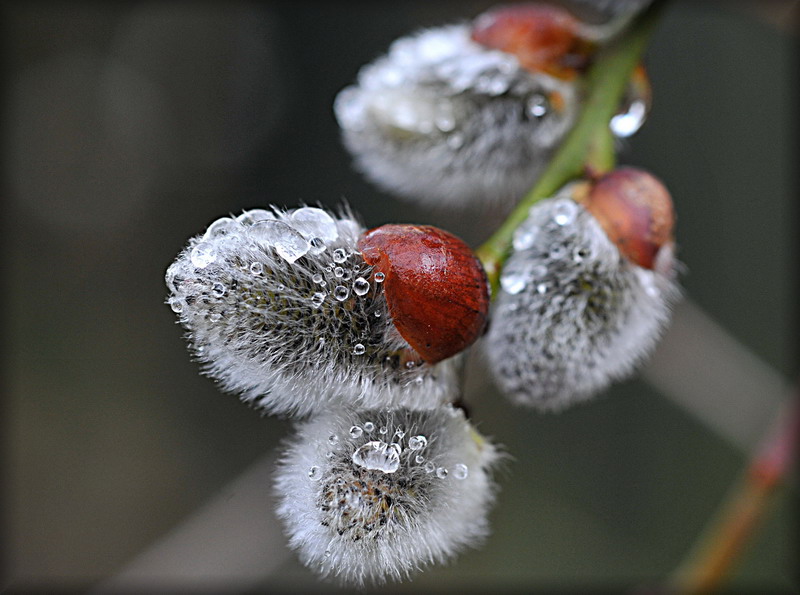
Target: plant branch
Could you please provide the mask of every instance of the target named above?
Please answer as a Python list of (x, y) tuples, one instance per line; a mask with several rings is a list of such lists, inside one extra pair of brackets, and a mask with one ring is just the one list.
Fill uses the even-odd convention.
[(499, 284), (500, 272), (507, 257), (515, 229), (527, 218), (530, 207), (540, 200), (551, 196), (567, 183), (580, 176), (588, 169), (595, 173), (602, 173), (613, 168), (615, 160), (614, 143), (609, 127), (609, 122), (619, 108), (627, 84), (646, 47), (664, 2), (657, 1), (634, 20), (626, 31), (599, 54), (586, 77), (586, 93), (582, 111), (572, 129), (537, 182), (500, 227), (476, 252), (483, 264), (492, 287), (493, 296)]
[(773, 431), (763, 442), (711, 522), (676, 573), (668, 591), (683, 593), (708, 593), (719, 587), (743, 552), (749, 539), (753, 534), (772, 500), (772, 496), (791, 468), (797, 445), (798, 433), (800, 429), (800, 395), (795, 395), (779, 413)]

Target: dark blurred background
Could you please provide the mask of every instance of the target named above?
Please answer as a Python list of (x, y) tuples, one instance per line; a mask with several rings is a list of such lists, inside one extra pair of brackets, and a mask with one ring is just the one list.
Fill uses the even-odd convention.
[[(313, 591), (322, 587), (285, 549), (271, 512), (268, 457), (290, 424), (255, 413), (199, 375), (165, 300), (164, 271), (188, 239), (219, 216), (266, 204), (295, 205), (302, 201), (336, 207), (345, 197), (370, 226), (396, 221), (431, 222), (450, 229), (476, 245), (491, 232), (468, 219), (411, 207), (371, 187), (352, 169), (330, 108), (336, 92), (355, 79), (358, 68), (385, 51), (392, 40), (418, 28), (473, 17), (493, 3), (475, 0), (368, 2), (33, 2), (2, 2), (2, 117), (4, 308), (2, 473), (3, 588), (52, 590), (89, 587), (129, 571), (154, 587), (182, 577), (181, 552), (221, 550), (240, 561), (206, 565), (207, 576), (182, 585)], [(747, 416), (718, 389), (730, 374), (748, 373), (723, 355), (710, 372), (704, 357), (678, 364), (679, 352), (706, 349), (709, 339), (702, 326), (689, 328), (656, 355), (657, 377), (685, 379), (708, 372), (721, 380), (683, 402), (639, 378), (617, 385), (603, 397), (557, 416), (515, 409), (500, 397), (475, 363), (467, 397), (479, 427), (512, 453), (487, 545), (445, 568), (433, 568), (402, 589), (625, 589), (662, 581), (682, 559), (746, 461), (746, 442), (719, 433), (712, 418)], [(667, 9), (646, 59), (655, 91), (654, 113), (641, 132), (627, 143), (621, 162), (648, 168), (664, 180), (675, 198), (686, 294), (762, 374), (746, 396), (758, 411), (776, 407), (775, 387), (797, 378), (796, 78), (797, 2), (674, 2)], [(742, 589), (797, 592), (794, 495), (782, 491), (730, 583)], [(236, 510), (251, 534), (215, 519), (206, 502), (233, 502), (253, 485), (232, 482), (249, 468), (263, 493)], [(707, 396), (717, 401), (705, 418), (692, 407)], [(146, 554), (155, 548), (165, 568), (150, 572)], [(246, 569), (238, 550), (248, 550), (255, 561)]]

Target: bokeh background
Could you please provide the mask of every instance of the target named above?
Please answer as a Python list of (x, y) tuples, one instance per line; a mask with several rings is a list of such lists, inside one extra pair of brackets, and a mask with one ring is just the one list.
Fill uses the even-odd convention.
[[(492, 3), (474, 0), (369, 2), (2, 2), (3, 329), (2, 494), (2, 589), (54, 591), (105, 586), (220, 588), (242, 591), (327, 590), (286, 549), (271, 510), (270, 457), (291, 424), (256, 414), (198, 374), (165, 300), (164, 271), (189, 237), (220, 216), (255, 206), (350, 202), (369, 225), (406, 221), (438, 223), (476, 245), (491, 232), (479, 220), (411, 207), (371, 187), (352, 169), (330, 108), (336, 92), (353, 80), (359, 67), (382, 53), (393, 39), (418, 28), (473, 17)], [(467, 399), (477, 424), (515, 457), (500, 478), (502, 492), (492, 516), (494, 531), (483, 549), (463, 555), (452, 566), (432, 569), (398, 590), (626, 589), (660, 583), (680, 562), (746, 461), (746, 452), (797, 375), (796, 44), (797, 2), (674, 2), (667, 9), (646, 58), (655, 91), (654, 113), (641, 132), (626, 143), (622, 162), (652, 169), (672, 190), (679, 216), (678, 235), (688, 301), (645, 375), (613, 387), (601, 398), (557, 416), (514, 409), (495, 391), (477, 360), (469, 380)], [(794, 490), (782, 490), (729, 584), (744, 590), (797, 592)]]

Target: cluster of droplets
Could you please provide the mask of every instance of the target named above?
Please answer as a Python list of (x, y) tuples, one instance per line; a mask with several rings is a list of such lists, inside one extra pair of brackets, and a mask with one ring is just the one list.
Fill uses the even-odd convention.
[(305, 207), (292, 210), (252, 209), (236, 217), (224, 217), (213, 222), (203, 234), (193, 239), (167, 272), (168, 303), (186, 329), (191, 348), (207, 374), (219, 381), (223, 389), (242, 394), (242, 399), (271, 413), (304, 415), (336, 402), (352, 402), (368, 407), (396, 405), (425, 408), (434, 407), (449, 400), (455, 388), (454, 364), (420, 365), (393, 324), (383, 290), (385, 275), (365, 262), (356, 246), (365, 229), (347, 212), (337, 216), (319, 208)]
[(283, 520), (292, 544), (305, 564), (326, 576), (335, 576), (342, 582), (358, 584), (405, 578), (411, 571), (429, 563), (443, 561), (485, 536), (487, 525), (486, 513), (496, 490), (489, 474), (498, 457), (498, 451), (474, 430), (459, 409), (444, 407), (432, 411), (384, 410), (346, 410), (328, 413), (301, 424), (286, 444), (275, 480), (279, 499), (278, 516)]
[(671, 244), (662, 247), (657, 266), (652, 270), (638, 266), (623, 256), (591, 213), (570, 197), (571, 190), (568, 186), (563, 192), (532, 207), (528, 218), (517, 229), (513, 238), (513, 252), (503, 269), (493, 319), (485, 347), (496, 383), (514, 402), (544, 410), (558, 410), (594, 395), (614, 381), (629, 375), (644, 358), (651, 353), (670, 318), (672, 308), (680, 294), (676, 279), (676, 264)]
[(342, 129), (344, 143), (354, 156), (357, 167), (374, 183), (405, 198), (453, 206), (510, 203), (534, 182), (540, 167), (573, 124), (578, 98), (574, 85), (543, 73), (532, 73), (522, 68), (514, 55), (482, 47), (471, 39), (469, 24), (428, 29), (393, 42), (387, 54), (360, 70), (357, 83), (340, 91), (333, 108)]

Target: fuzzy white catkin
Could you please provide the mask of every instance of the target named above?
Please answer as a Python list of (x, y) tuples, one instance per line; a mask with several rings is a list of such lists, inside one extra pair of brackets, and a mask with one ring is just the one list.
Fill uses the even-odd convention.
[(403, 350), (409, 347), (392, 325), (381, 283), (377, 282), (355, 246), (364, 228), (347, 213), (337, 217), (321, 209), (306, 207), (289, 211), (253, 209), (234, 219), (225, 217), (213, 222), (205, 233), (192, 239), (167, 272), (166, 281), (171, 293), (168, 302), (186, 330), (191, 350), (207, 375), (217, 380), (223, 389), (240, 394), (243, 400), (270, 413), (303, 416), (328, 405), (349, 402), (364, 407), (401, 406), (411, 408), (432, 408), (451, 398), (456, 385), (453, 361), (432, 366), (408, 362)]
[(321, 414), (298, 426), (295, 434), (285, 442), (274, 482), (279, 502), (277, 513), (283, 522), (291, 545), (305, 565), (318, 573), (349, 585), (402, 580), (421, 567), (446, 561), (465, 548), (477, 546), (488, 533), (487, 513), (497, 491), (489, 473), (499, 457), (498, 450), (472, 428), (461, 410), (446, 406), (430, 411), (386, 410), (375, 411), (342, 409)]
[(672, 244), (662, 247), (653, 270), (639, 267), (624, 258), (591, 214), (570, 198), (558, 197), (543, 201), (531, 208), (529, 217), (518, 229), (514, 238), (514, 250), (503, 270), (501, 285), (485, 347), (497, 385), (515, 403), (543, 410), (559, 410), (573, 403), (587, 399), (607, 387), (611, 382), (628, 376), (642, 360), (652, 352), (671, 316), (671, 309), (680, 296)]
[[(333, 108), (342, 130), (344, 144), (353, 155), (358, 169), (377, 186), (406, 198), (432, 204), (455, 207), (473, 204), (510, 205), (532, 186), (552, 152), (571, 127), (576, 113), (577, 96), (573, 85), (543, 73), (535, 74), (523, 69), (514, 55), (497, 50), (487, 49), (471, 40), (468, 23), (424, 30), (393, 42), (387, 55), (360, 69), (357, 83), (339, 92)], [(559, 93), (563, 106), (556, 110), (549, 101), (552, 93)]]

